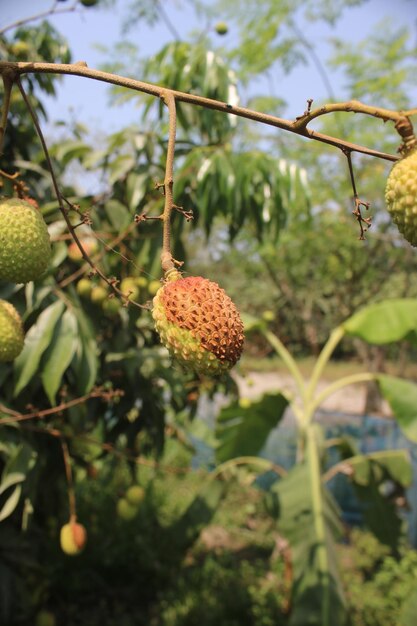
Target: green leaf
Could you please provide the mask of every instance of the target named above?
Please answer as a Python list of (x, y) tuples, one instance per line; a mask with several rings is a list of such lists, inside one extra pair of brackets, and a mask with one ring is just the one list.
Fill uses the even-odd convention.
[(397, 341), (404, 339), (417, 340), (417, 299), (409, 298), (397, 299), (386, 300), (363, 308), (343, 323), (343, 328), (348, 335), (359, 337), (369, 343), (380, 345)]
[(17, 485), (13, 491), (4, 504), (0, 511), (0, 522), (10, 516), (14, 511), (18, 505), (22, 489), (21, 485)]
[(412, 468), (408, 453), (404, 450), (390, 450), (377, 452), (367, 455), (360, 455), (347, 460), (353, 471), (351, 478), (358, 498), (363, 504), (363, 512), (366, 524), (379, 540), (395, 549), (401, 536), (402, 520), (399, 514), (394, 499), (389, 497), (389, 492), (385, 495), (384, 486), (387, 482), (394, 483), (395, 487), (393, 491), (396, 494), (400, 493), (412, 483)]
[(41, 376), (43, 386), (48, 397), (53, 406), (55, 403), (55, 397), (62, 380), (62, 376), (70, 364), (77, 346), (77, 321), (72, 311), (69, 308), (63, 315), (56, 326), (54, 338), (50, 348), (47, 353)]
[(382, 395), (389, 404), (396, 419), (401, 429), (407, 438), (417, 444), (417, 385), (409, 381), (380, 373), (377, 378)]
[(74, 366), (76, 374), (78, 390), (81, 394), (88, 393), (96, 382), (99, 363), (98, 362), (98, 349), (94, 329), (90, 321), (81, 308), (74, 309), (78, 325), (78, 338), (79, 338)]
[(400, 610), (399, 621), (398, 626), (415, 626), (417, 613), (417, 587), (415, 587), (408, 596), (402, 606)]
[(119, 201), (114, 199), (109, 199), (106, 203), (105, 207), (106, 213), (111, 224), (115, 230), (120, 231), (126, 228), (131, 221), (132, 221), (132, 217), (129, 212), (126, 206)]
[[(292, 468), (286, 476), (273, 485), (266, 498), (266, 504), (272, 515), (278, 519), (278, 530), (288, 541), (291, 548), (293, 572), (293, 595), (292, 602), (293, 608), (289, 622), (290, 626), (345, 626), (347, 619), (343, 592), (338, 572), (335, 543), (342, 535), (342, 528), (338, 506), (327, 489), (321, 486), (320, 491), (314, 495), (314, 491), (310, 465), (306, 461)], [(320, 515), (314, 512), (313, 497), (320, 498)]]
[(35, 324), (31, 327), (26, 335), (24, 349), (14, 363), (16, 382), (13, 396), (17, 396), (24, 389), (38, 371), (41, 358), (50, 343), (56, 325), (64, 309), (64, 303), (58, 300), (42, 312), (39, 316)]
[(219, 441), (219, 446), (216, 452), (217, 459), (221, 462), (240, 456), (255, 455), (259, 453), (270, 432), (280, 421), (288, 404), (287, 398), (280, 393), (264, 394), (261, 400), (252, 404), (246, 408), (242, 408), (238, 403), (234, 403), (223, 409), (218, 416), (216, 435)]
[(176, 543), (184, 549), (188, 546), (191, 546), (198, 537), (202, 529), (209, 523), (226, 491), (226, 484), (220, 481), (208, 479), (191, 503), (179, 519), (175, 522), (171, 528)]
[(24, 473), (20, 473), (14, 472), (16, 473), (11, 473), (6, 476), (2, 481), (0, 485), (0, 494), (1, 494), (9, 488), (9, 487), (25, 480), (25, 475)]

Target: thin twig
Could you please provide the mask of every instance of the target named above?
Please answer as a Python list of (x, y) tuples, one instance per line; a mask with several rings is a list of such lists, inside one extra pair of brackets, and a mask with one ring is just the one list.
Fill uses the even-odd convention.
[(82, 396), (60, 404), (52, 408), (41, 410), (33, 410), (27, 413), (20, 413), (11, 410), (1, 404), (0, 405), (0, 411), (7, 414), (11, 414), (12, 418), (0, 419), (0, 426), (12, 424), (19, 422), (35, 419), (42, 419), (58, 413), (60, 413), (80, 404), (84, 403), (90, 399), (95, 398), (100, 398), (107, 402), (124, 394), (120, 389), (112, 390), (105, 390), (99, 387), (97, 387), (89, 393)]
[(55, 1), (50, 9), (33, 15), (19, 20), (4, 27), (0, 30), (0, 35), (2, 35), (9, 30), (17, 28), (25, 24), (47, 17), (51, 15), (55, 15), (72, 12), (76, 10), (77, 2), (79, 0), (75, 0), (74, 4), (70, 7), (63, 8), (57, 11), (57, 1)]
[(22, 85), (19, 78), (16, 82), (31, 116), (44, 152), (48, 167), (51, 177), (54, 190), (58, 203), (59, 208), (67, 225), (68, 229), (81, 253), (82, 257), (91, 267), (94, 273), (98, 275), (108, 286), (128, 304), (131, 303), (140, 308), (146, 308), (139, 303), (129, 300), (123, 292), (118, 288), (115, 280), (107, 277), (101, 269), (97, 267), (85, 250), (68, 215), (68, 209), (64, 206), (64, 202), (73, 207), (61, 194), (50, 155), (48, 150), (47, 145), (36, 114)]

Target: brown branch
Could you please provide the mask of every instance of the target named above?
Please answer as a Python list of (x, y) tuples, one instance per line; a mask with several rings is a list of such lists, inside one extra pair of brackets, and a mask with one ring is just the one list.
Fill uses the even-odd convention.
[(72, 472), (71, 463), (71, 458), (69, 453), (68, 446), (65, 439), (61, 439), (61, 443), (67, 483), (69, 506), (70, 522), (76, 522), (76, 503)]
[(0, 122), (0, 154), (2, 154), (2, 150), (5, 133), (10, 105), (11, 94), (14, 81), (14, 71), (4, 72), (2, 75), (3, 84), (4, 88), (4, 96), (1, 113)]
[(124, 394), (123, 391), (118, 389), (114, 390), (104, 390), (103, 388), (97, 387), (87, 394), (82, 396), (60, 404), (58, 406), (42, 410), (33, 410), (27, 413), (20, 413), (7, 408), (4, 405), (0, 404), (0, 411), (7, 414), (11, 414), (13, 417), (5, 419), (0, 419), (0, 426), (12, 424), (33, 419), (42, 419), (51, 415), (65, 411), (73, 407), (83, 403), (93, 398), (100, 398), (107, 402)]
[(173, 207), (173, 169), (175, 148), (176, 130), (176, 107), (175, 98), (172, 92), (168, 91), (161, 96), (168, 108), (169, 114), (169, 131), (166, 160), (166, 164), (164, 184), (164, 190), (165, 202), (163, 216), (163, 242), (161, 256), (161, 266), (164, 273), (172, 270), (175, 266), (172, 256), (171, 247), (171, 218)]
[[(390, 161), (398, 160), (398, 156), (385, 153), (311, 130), (303, 126), (303, 119), (292, 121), (242, 107), (234, 106), (227, 103), (196, 95), (168, 89), (160, 86), (88, 68), (84, 63), (68, 64), (13, 62), (2, 61), (0, 65), (0, 73), (11, 70), (20, 75), (27, 73), (48, 73), (72, 75), (84, 77), (124, 87), (160, 98), (165, 97), (169, 93), (178, 101), (187, 103), (234, 115), (272, 126), (342, 149), (347, 149)], [(400, 113), (376, 107), (367, 107), (363, 105), (362, 113), (368, 113), (383, 119), (397, 120), (400, 115), (413, 114), (414, 110)], [(339, 105), (329, 105), (338, 108), (334, 110), (346, 110), (347, 102)], [(372, 109), (372, 113), (366, 109)]]

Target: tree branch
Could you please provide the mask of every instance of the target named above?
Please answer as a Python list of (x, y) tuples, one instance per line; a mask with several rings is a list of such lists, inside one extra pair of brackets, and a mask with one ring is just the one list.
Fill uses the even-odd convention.
[[(307, 129), (306, 125), (310, 120), (312, 115), (316, 116), (338, 110), (353, 111), (352, 103), (338, 103), (329, 105), (320, 109), (320, 113), (313, 111), (305, 114), (294, 121), (288, 120), (242, 107), (234, 106), (228, 103), (196, 95), (178, 91), (101, 71), (88, 68), (85, 63), (66, 64), (15, 62), (2, 61), (0, 65), (0, 74), (11, 70), (20, 76), (26, 73), (47, 73), (72, 75), (84, 77), (124, 87), (160, 98), (171, 93), (175, 100), (231, 114), (275, 127), (318, 141), (334, 146), (340, 149), (346, 149), (390, 161), (395, 161), (399, 159), (398, 155), (392, 155)], [(357, 112), (369, 114), (385, 120), (397, 121), (401, 117), (413, 114), (417, 111), (399, 112), (373, 107), (356, 103)]]

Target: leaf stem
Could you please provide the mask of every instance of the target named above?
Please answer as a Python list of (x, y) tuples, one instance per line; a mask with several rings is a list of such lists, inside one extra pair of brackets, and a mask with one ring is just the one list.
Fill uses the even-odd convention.
[(317, 539), (316, 550), (318, 568), (322, 581), (323, 591), (321, 603), (321, 626), (329, 626), (329, 614), (330, 604), (329, 591), (328, 572), (329, 568), (326, 545), (326, 534), (324, 517), (320, 462), (315, 434), (315, 429), (310, 425), (307, 430), (307, 456), (309, 467), (309, 473), (311, 484), (313, 522)]
[(328, 386), (318, 394), (308, 407), (312, 417), (317, 408), (323, 403), (323, 401), (343, 387), (359, 383), (375, 381), (378, 377), (374, 374), (369, 372), (364, 372), (355, 374), (344, 377), (336, 381)]
[(302, 401), (305, 401), (305, 382), (301, 374), (301, 372), (294, 358), (278, 337), (273, 333), (271, 331), (265, 330), (263, 334), (280, 357), (293, 377), (298, 391), (301, 397)]
[(325, 367), (331, 356), (335, 348), (342, 338), (345, 332), (343, 326), (337, 326), (331, 333), (318, 358), (313, 369), (306, 393), (305, 415), (304, 416), (306, 424), (311, 420), (313, 414), (309, 405), (314, 406), (314, 397), (318, 383)]

